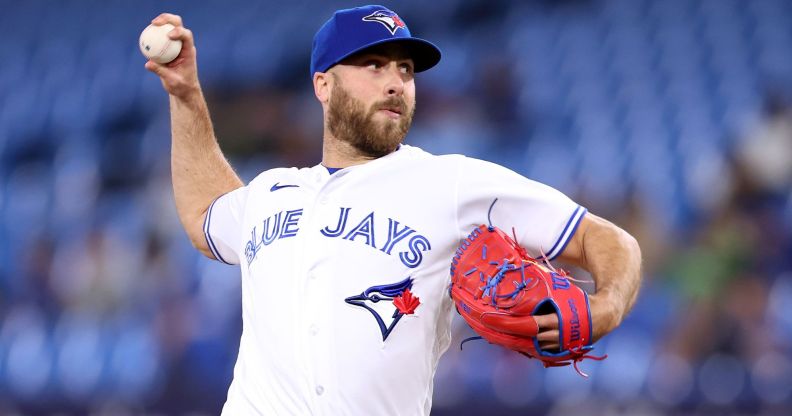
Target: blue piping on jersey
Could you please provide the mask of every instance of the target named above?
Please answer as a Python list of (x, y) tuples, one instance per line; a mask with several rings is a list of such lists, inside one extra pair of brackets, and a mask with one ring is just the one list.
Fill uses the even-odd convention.
[(565, 248), (575, 233), (583, 216), (587, 213), (587, 209), (580, 206), (578, 206), (570, 217), (561, 234), (553, 246), (547, 253), (548, 260), (554, 260)]
[(233, 265), (226, 261), (220, 254), (214, 242), (210, 235), (210, 227), (212, 210), (214, 205), (220, 197), (224, 196), (224, 194), (214, 200), (210, 205), (207, 211), (204, 224), (204, 230), (205, 238), (210, 249), (215, 258), (226, 264)]

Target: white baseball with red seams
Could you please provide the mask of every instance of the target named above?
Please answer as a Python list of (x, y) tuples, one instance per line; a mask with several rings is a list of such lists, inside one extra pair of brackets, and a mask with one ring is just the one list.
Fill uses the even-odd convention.
[(139, 39), (139, 44), (141, 52), (149, 59), (160, 64), (165, 64), (171, 62), (179, 55), (182, 45), (182, 40), (172, 40), (167, 36), (169, 32), (175, 28), (172, 24), (156, 25), (153, 24), (146, 27), (142, 32)]

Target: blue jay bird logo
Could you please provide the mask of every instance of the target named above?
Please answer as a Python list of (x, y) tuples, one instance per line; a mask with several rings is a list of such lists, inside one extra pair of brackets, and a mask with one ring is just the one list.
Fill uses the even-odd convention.
[(393, 36), (395, 33), (398, 29), (402, 29), (406, 27), (405, 23), (403, 22), (397, 14), (389, 10), (380, 10), (362, 18), (363, 21), (372, 22), (376, 22), (380, 23), (388, 29)]
[[(415, 310), (420, 304), (420, 299), (414, 296), (411, 291), (412, 285), (412, 278), (408, 277), (401, 282), (390, 284), (373, 286), (367, 289), (358, 295), (347, 297), (344, 301), (351, 305), (358, 306), (366, 309), (374, 316), (382, 334), (383, 341), (385, 341), (396, 325), (404, 315), (413, 314)], [(389, 317), (384, 319), (383, 316)], [(390, 314), (390, 310), (394, 311)]]

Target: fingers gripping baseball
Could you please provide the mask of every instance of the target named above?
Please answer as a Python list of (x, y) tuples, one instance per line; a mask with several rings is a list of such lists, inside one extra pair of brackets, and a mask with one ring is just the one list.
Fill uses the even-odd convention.
[(152, 20), (152, 24), (160, 24), (169, 23), (177, 27), (183, 26), (183, 24), (181, 16), (169, 13), (162, 13)]
[(192, 32), (183, 26), (182, 17), (168, 13), (164, 13), (151, 20), (152, 24), (158, 26), (166, 24), (174, 25), (174, 29), (167, 33), (168, 38), (182, 41), (182, 48), (178, 55), (173, 61), (163, 64), (150, 60), (145, 64), (145, 68), (159, 76), (165, 90), (171, 95), (182, 98), (200, 90), (197, 74), (196, 51)]

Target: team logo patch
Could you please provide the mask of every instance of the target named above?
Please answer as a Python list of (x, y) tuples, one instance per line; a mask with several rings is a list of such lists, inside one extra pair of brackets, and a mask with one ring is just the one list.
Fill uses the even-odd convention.
[(377, 22), (383, 24), (389, 31), (393, 36), (397, 30), (406, 28), (405, 24), (399, 17), (396, 13), (386, 10), (380, 10), (362, 18), (363, 21), (370, 22)]
[(420, 299), (412, 294), (411, 290), (412, 284), (412, 278), (408, 278), (398, 283), (374, 286), (367, 289), (358, 295), (347, 297), (344, 301), (351, 305), (362, 307), (369, 311), (374, 317), (381, 331), (384, 342), (404, 315), (409, 315), (414, 314), (415, 310), (420, 304)]

